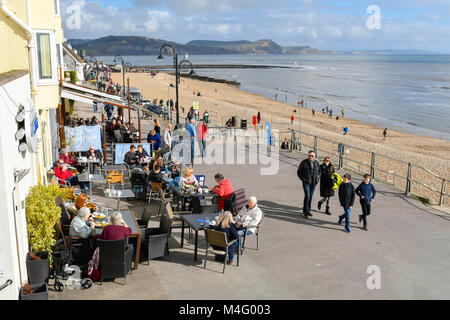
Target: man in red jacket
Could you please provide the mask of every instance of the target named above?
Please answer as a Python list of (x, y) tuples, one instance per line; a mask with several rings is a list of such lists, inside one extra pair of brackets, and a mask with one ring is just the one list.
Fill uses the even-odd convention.
[(227, 179), (225, 179), (223, 175), (221, 173), (217, 173), (214, 178), (218, 184), (218, 185), (211, 189), (218, 195), (218, 209), (223, 211), (224, 207), (224, 200), (226, 199), (234, 192), (232, 186), (231, 182)]

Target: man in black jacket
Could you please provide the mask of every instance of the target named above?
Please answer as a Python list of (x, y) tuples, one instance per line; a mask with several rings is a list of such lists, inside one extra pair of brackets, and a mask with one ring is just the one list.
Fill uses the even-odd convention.
[(137, 166), (138, 164), (138, 158), (136, 155), (136, 149), (135, 145), (131, 145), (130, 148), (130, 150), (125, 154), (124, 158), (124, 162), (131, 168), (133, 168)]
[(344, 214), (340, 215), (339, 218), (338, 224), (341, 225), (343, 219), (345, 218), (345, 231), (349, 233), (350, 231), (349, 227), (350, 217), (351, 210), (354, 204), (355, 196), (355, 192), (354, 187), (351, 182), (351, 175), (346, 173), (343, 177), (343, 181), (339, 187), (338, 193), (341, 206), (344, 208)]
[(308, 155), (308, 159), (303, 160), (300, 164), (297, 171), (297, 175), (302, 182), (304, 193), (305, 195), (303, 205), (303, 213), (306, 218), (313, 215), (310, 212), (313, 195), (316, 187), (319, 182), (320, 176), (320, 167), (319, 163), (315, 158), (315, 151), (309, 151)]

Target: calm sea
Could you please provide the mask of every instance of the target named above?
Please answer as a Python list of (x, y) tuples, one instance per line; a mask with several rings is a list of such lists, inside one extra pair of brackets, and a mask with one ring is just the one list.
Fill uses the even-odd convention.
[[(345, 116), (380, 126), (411, 133), (443, 138), (450, 141), (450, 56), (420, 55), (189, 55), (188, 59), (194, 64), (233, 64), (270, 65), (290, 68), (256, 69), (195, 69), (197, 74), (241, 82), (241, 89), (273, 99), (277, 94), (277, 99), (295, 106), (300, 98), (305, 100), (308, 109), (314, 108), (316, 112), (327, 106), (333, 109), (333, 114), (339, 113), (344, 108)], [(171, 57), (159, 60), (152, 56), (125, 56), (124, 60), (132, 65), (148, 65), (169, 64), (173, 61)], [(113, 57), (100, 57), (108, 62), (112, 62)]]

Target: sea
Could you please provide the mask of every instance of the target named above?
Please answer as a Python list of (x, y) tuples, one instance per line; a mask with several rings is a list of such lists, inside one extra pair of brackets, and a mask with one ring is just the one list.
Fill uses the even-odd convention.
[[(342, 108), (347, 117), (384, 128), (395, 129), (405, 132), (450, 140), (450, 55), (363, 55), (349, 54), (347, 55), (189, 55), (187, 59), (193, 63), (195, 72), (200, 75), (229, 80), (234, 80), (241, 83), (240, 89), (296, 106), (299, 100), (304, 99), (307, 108), (320, 112), (327, 107), (333, 110), (334, 115), (340, 115)], [(149, 65), (167, 65), (172, 63), (172, 57), (158, 59), (154, 56), (123, 56), (124, 61), (136, 66)], [(196, 64), (269, 65), (275, 67), (268, 69), (195, 69)], [(112, 63), (114, 57), (97, 57), (97, 59)], [(179, 55), (180, 62), (186, 56)]]

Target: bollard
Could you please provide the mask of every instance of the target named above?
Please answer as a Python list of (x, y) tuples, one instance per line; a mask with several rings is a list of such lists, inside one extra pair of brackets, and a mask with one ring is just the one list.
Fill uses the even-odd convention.
[(316, 158), (318, 158), (317, 149), (317, 136), (314, 136), (314, 151), (316, 155)]
[(371, 157), (371, 164), (370, 171), (371, 179), (373, 180), (375, 177), (374, 172), (375, 174), (375, 154), (376, 153), (372, 152)]
[(407, 175), (406, 188), (405, 195), (408, 196), (410, 195), (411, 187), (411, 174), (412, 168), (411, 163), (408, 163), (408, 170)]

